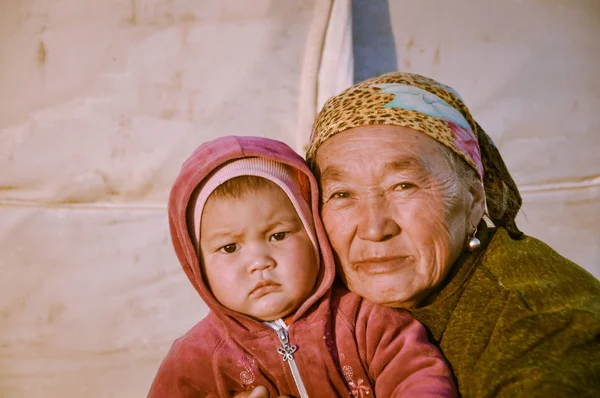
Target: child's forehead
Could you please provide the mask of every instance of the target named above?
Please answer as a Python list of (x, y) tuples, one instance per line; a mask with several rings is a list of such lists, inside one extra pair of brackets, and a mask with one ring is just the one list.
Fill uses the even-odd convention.
[[(232, 182), (230, 180), (215, 189), (208, 197), (205, 207), (210, 203), (216, 204), (219, 203), (225, 204), (229, 206), (238, 205), (248, 205), (255, 202), (258, 197), (266, 202), (289, 200), (289, 197), (281, 187), (274, 182), (267, 179), (261, 178), (265, 182), (258, 186), (247, 186), (240, 189), (233, 190), (229, 187), (225, 187), (226, 183)], [(226, 189), (221, 189), (223, 186)]]
[(216, 197), (213, 203), (207, 202), (202, 214), (200, 232), (200, 242), (217, 242), (225, 240), (253, 239), (264, 234), (272, 233), (274, 228), (284, 227), (289, 228), (295, 228), (303, 225), (297, 212), (285, 193), (274, 189), (263, 189), (240, 197)]
[[(247, 222), (249, 223), (264, 219), (272, 221), (288, 221), (298, 219), (298, 214), (287, 194), (278, 185), (274, 184), (246, 191), (236, 196), (224, 196), (220, 195), (210, 196), (205, 205), (202, 214), (202, 222), (208, 216), (216, 222), (228, 220), (236, 224)], [(237, 216), (241, 217), (238, 219), (234, 218)]]

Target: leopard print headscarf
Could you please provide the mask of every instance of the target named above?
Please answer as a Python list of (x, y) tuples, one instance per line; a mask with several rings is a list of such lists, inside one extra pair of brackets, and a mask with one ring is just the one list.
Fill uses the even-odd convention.
[(489, 216), (494, 225), (504, 227), (515, 238), (520, 238), (524, 235), (516, 226), (515, 218), (521, 206), (522, 202), (518, 189), (507, 168), (498, 150), (491, 139), (472, 117), (459, 94), (455, 90), (432, 79), (416, 74), (396, 72), (366, 80), (351, 87), (340, 94), (329, 99), (315, 120), (306, 156), (309, 166), (315, 171), (316, 153), (321, 144), (334, 135), (348, 129), (367, 125), (382, 124), (394, 125), (411, 128), (426, 134), (452, 150), (468, 163), (477, 173), (484, 185)]

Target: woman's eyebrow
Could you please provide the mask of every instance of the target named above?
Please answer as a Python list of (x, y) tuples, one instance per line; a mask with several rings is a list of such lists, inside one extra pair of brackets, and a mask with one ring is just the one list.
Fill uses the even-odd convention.
[[(390, 172), (394, 172), (403, 171), (411, 168), (420, 171), (427, 171), (427, 169), (423, 163), (416, 159), (412, 158), (405, 158), (403, 159), (399, 159), (387, 162), (383, 164), (383, 170)], [(321, 182), (342, 181), (348, 178), (350, 174), (337, 166), (333, 165), (325, 168), (318, 176)]]
[(345, 173), (335, 166), (328, 166), (328, 167), (323, 170), (324, 171), (317, 170), (318, 172), (318, 176), (321, 182), (326, 181), (339, 181), (344, 179), (344, 175)]
[(399, 159), (401, 160), (396, 160), (384, 163), (384, 170), (389, 171), (400, 171), (405, 170), (409, 168), (421, 168), (419, 164), (412, 159)]

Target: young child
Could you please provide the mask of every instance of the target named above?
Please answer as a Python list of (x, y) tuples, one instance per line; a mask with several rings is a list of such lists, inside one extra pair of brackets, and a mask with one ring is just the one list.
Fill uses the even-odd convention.
[(286, 395), (298, 397), (420, 397), (424, 396), (453, 397), (456, 393), (452, 376), (439, 351), (428, 342), (425, 329), (405, 311), (380, 307), (334, 284), (335, 270), (334, 259), (319, 217), (319, 195), (317, 183), (301, 157), (283, 143), (265, 138), (249, 137), (222, 137), (200, 146), (185, 163), (173, 186), (169, 202), (170, 230), (174, 247), (185, 273), (211, 310), (208, 316), (175, 342), (160, 367), (150, 390), (149, 397), (230, 397), (262, 385), (268, 389), (271, 397)]

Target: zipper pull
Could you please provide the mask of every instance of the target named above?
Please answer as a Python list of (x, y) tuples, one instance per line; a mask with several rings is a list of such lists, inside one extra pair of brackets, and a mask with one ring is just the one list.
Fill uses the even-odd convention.
[(278, 353), (283, 356), (282, 361), (286, 362), (294, 359), (293, 354), (297, 348), (295, 345), (289, 345), (288, 338), (287, 330), (283, 327), (279, 329), (278, 328), (277, 333), (278, 337), (282, 346), (277, 349)]

